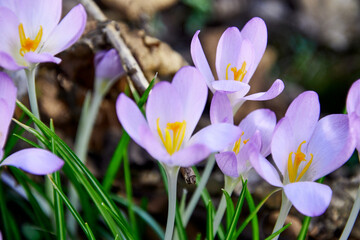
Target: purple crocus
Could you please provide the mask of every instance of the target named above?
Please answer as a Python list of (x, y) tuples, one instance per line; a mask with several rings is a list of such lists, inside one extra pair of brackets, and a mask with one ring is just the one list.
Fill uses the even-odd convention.
[(235, 110), (239, 108), (244, 101), (249, 100), (255, 100), (259, 101), (272, 99), (277, 96), (282, 92), (284, 85), (280, 79), (276, 80), (267, 92), (261, 92), (246, 96), (250, 89), (249, 82), (259, 63), (265, 51), (267, 43), (267, 29), (263, 20), (257, 17), (255, 17), (246, 24), (240, 32), (238, 28), (234, 27), (228, 28), (222, 35), (217, 46), (216, 59), (216, 63), (217, 81), (214, 77), (207, 61), (198, 36), (201, 31), (197, 31), (193, 37), (191, 44), (191, 54), (194, 64), (204, 76), (207, 84), (212, 92), (219, 91), (227, 93), (232, 105)]
[[(260, 154), (266, 157), (270, 154), (270, 145), (271, 139), (276, 123), (276, 117), (274, 113), (267, 109), (259, 109), (252, 112), (239, 123), (238, 128), (241, 132), (241, 136), (224, 151), (215, 155), (216, 160), (219, 167), (225, 175), (236, 179), (241, 176), (246, 177), (247, 172), (251, 169), (251, 165), (249, 161), (249, 154), (252, 149), (250, 145), (255, 144), (259, 147)], [(233, 124), (233, 115), (231, 105), (229, 100), (225, 94), (220, 92), (215, 92), (212, 101), (210, 111), (210, 116), (212, 124), (223, 122)]]
[(86, 13), (84, 8), (80, 4), (75, 7), (60, 21), (62, 6), (62, 0), (16, 0), (12, 1), (6, 0), (0, 0), (0, 28), (2, 32), (2, 36), (0, 39), (0, 66), (10, 70), (17, 70), (30, 67), (42, 62), (51, 62), (58, 63), (62, 60), (54, 56), (67, 48), (79, 39), (85, 27), (86, 21)]
[[(48, 151), (42, 149), (28, 148), (14, 153), (3, 160), (0, 164), (1, 167), (7, 165), (16, 167), (30, 173), (37, 175), (43, 175), (51, 173), (58, 170), (63, 166), (64, 162), (59, 158), (55, 155)], [(0, 160), (2, 159), (4, 154), (3, 150), (11, 121), (15, 108), (16, 94), (17, 90), (11, 79), (4, 73), (0, 72)]]
[(350, 121), (350, 126), (355, 137), (356, 141), (356, 148), (359, 153), (360, 149), (360, 79), (355, 82), (354, 82), (349, 90), (347, 98), (346, 107), (347, 111)]
[[(354, 148), (354, 140), (351, 134), (348, 117), (343, 114), (337, 114), (329, 115), (319, 120), (320, 106), (317, 93), (308, 91), (301, 94), (292, 102), (287, 111), (284, 118), (280, 120), (275, 129), (271, 145), (271, 151), (273, 159), (278, 169), (282, 176), (282, 181), (277, 170), (260, 154), (255, 151), (250, 157), (251, 163), (260, 176), (272, 185), (283, 188), (285, 195), (298, 211), (307, 216), (317, 216), (322, 214), (327, 208), (330, 202), (332, 193), (331, 189), (327, 186), (314, 181), (330, 173), (340, 167), (348, 160), (352, 153)], [(281, 228), (280, 224), (276, 229)]]
[(202, 76), (196, 68), (187, 66), (180, 69), (174, 77), (172, 83), (166, 82), (161, 82), (155, 85), (150, 94), (147, 102), (146, 113), (146, 119), (133, 101), (124, 94), (120, 94), (116, 103), (117, 115), (122, 125), (135, 142), (145, 149), (156, 159), (168, 166), (175, 166), (188, 167), (193, 165), (204, 159), (212, 152), (218, 151), (223, 149), (240, 137), (240, 130), (236, 127), (227, 123), (220, 123), (211, 125), (201, 130), (192, 137), (192, 134), (199, 120), (204, 108), (207, 97), (207, 88)]

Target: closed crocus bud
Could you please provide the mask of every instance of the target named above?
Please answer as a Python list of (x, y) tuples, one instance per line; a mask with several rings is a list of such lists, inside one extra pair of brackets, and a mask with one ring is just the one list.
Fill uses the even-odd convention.
[(95, 71), (95, 91), (103, 93), (107, 92), (117, 78), (118, 79), (121, 75), (126, 74), (122, 66), (121, 61), (116, 49), (111, 49), (106, 51), (100, 51), (96, 54), (94, 59)]

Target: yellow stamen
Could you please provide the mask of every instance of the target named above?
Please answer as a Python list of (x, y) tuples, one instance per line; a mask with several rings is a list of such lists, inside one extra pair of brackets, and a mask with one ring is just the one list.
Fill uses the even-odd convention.
[(243, 131), (239, 139), (234, 143), (233, 152), (237, 155), (239, 152), (241, 148), (241, 142), (243, 142), (243, 144), (246, 144), (249, 140), (250, 139), (243, 140), (245, 141), (241, 141), (241, 139), (244, 134), (244, 133)]
[[(299, 167), (302, 161), (307, 161), (305, 157), (307, 156), (302, 152), (301, 153), (301, 148), (304, 143), (306, 143), (306, 141), (302, 141), (304, 142), (301, 142), (296, 152), (295, 153), (293, 152), (290, 153), (288, 159), (288, 167), (289, 181), (292, 182), (298, 182), (303, 176), (309, 168), (312, 162), (313, 158), (313, 154), (310, 153), (311, 157), (311, 158), (309, 161), (302, 170), (298, 176), (298, 173)], [(295, 155), (294, 162), (292, 161), (292, 157), (293, 153)]]
[[(164, 128), (165, 135), (165, 139), (159, 125), (160, 118), (158, 118), (157, 121), (157, 131), (164, 146), (168, 153), (171, 155), (179, 150), (182, 144), (185, 135), (186, 125), (186, 121), (181, 122), (167, 123), (165, 130)], [(172, 131), (172, 137), (170, 132), (170, 131)]]
[[(235, 81), (239, 81), (242, 82), (247, 72), (246, 69), (246, 62), (244, 61), (240, 69), (238, 70), (237, 71), (237, 67), (233, 67), (230, 69), (233, 73), (234, 75), (234, 79)], [(229, 80), (228, 73), (229, 68), (231, 64), (230, 63), (227, 65), (226, 72), (226, 80)]]
[(42, 38), (43, 30), (42, 26), (40, 24), (40, 29), (37, 34), (34, 40), (29, 39), (31, 38), (26, 38), (26, 37), (22, 22), (21, 24), (20, 22), (18, 29), (19, 27), (19, 34), (21, 47), (20, 50), (20, 55), (23, 56), (27, 53), (27, 52), (32, 51), (34, 52), (38, 47), (40, 43)]

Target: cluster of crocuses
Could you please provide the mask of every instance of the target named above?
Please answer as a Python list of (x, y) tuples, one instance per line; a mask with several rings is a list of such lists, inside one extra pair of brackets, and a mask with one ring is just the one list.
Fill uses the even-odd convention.
[[(281, 228), (292, 204), (303, 215), (312, 216), (321, 215), (329, 205), (332, 193), (329, 187), (314, 181), (341, 167), (351, 156), (355, 147), (355, 135), (357, 139), (357, 146), (359, 150), (360, 108), (359, 81), (352, 87), (348, 97), (347, 108), (349, 114), (335, 114), (324, 117), (319, 120), (320, 110), (318, 95), (312, 91), (303, 92), (292, 102), (283, 118), (277, 124), (275, 115), (270, 109), (259, 109), (254, 111), (241, 121), (238, 126), (234, 126), (233, 115), (246, 100), (270, 100), (282, 92), (284, 85), (281, 80), (276, 80), (268, 91), (245, 96), (250, 88), (249, 82), (263, 55), (267, 44), (267, 30), (264, 21), (259, 18), (252, 18), (240, 32), (236, 27), (228, 28), (223, 34), (218, 43), (215, 62), (217, 79), (212, 73), (198, 37), (200, 31), (196, 32), (191, 43), (191, 54), (195, 67), (190, 66), (181, 68), (174, 77), (172, 83), (162, 82), (155, 85), (148, 98), (145, 118), (133, 101), (123, 94), (119, 96), (116, 106), (118, 117), (122, 125), (136, 143), (148, 151), (150, 155), (161, 162), (168, 174), (169, 181), (177, 176), (178, 168), (191, 166), (205, 159), (209, 154), (214, 153), (219, 167), (232, 183), (236, 183), (248, 173), (249, 169), (253, 167), (259, 175), (272, 185), (283, 188), (283, 196), (281, 212), (273, 232)], [(192, 136), (195, 127), (204, 109), (208, 91), (206, 85), (214, 93), (210, 109), (211, 125), (200, 130)], [(277, 169), (265, 158), (271, 153)]]

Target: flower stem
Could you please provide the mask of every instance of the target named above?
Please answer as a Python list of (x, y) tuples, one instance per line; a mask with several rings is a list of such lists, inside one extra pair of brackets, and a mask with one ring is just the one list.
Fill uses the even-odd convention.
[[(226, 209), (226, 199), (225, 194), (222, 194), (222, 196), (217, 210), (214, 218), (213, 227), (213, 231), (214, 237), (215, 237)], [(236, 179), (234, 179), (225, 175), (224, 176), (225, 181), (224, 186), (224, 190), (231, 196), (232, 193), (235, 187), (240, 180), (240, 178)]]
[(37, 67), (33, 67), (31, 68), (25, 69), (25, 72), (27, 77), (27, 81), (29, 100), (30, 104), (32, 113), (35, 114), (33, 115), (39, 119), (40, 119), (39, 109), (38, 106), (36, 94), (35, 81), (35, 76), (37, 69)]
[[(282, 201), (279, 215), (276, 222), (275, 226), (273, 230), (273, 234), (274, 233), (283, 227), (284, 224), (287, 216), (292, 205), (290, 201), (288, 199), (284, 193), (283, 191), (282, 193)], [(275, 238), (272, 239), (277, 240), (279, 236), (278, 234)]]
[(340, 238), (340, 240), (347, 240), (352, 230), (354, 224), (357, 218), (358, 212), (359, 214), (360, 204), (360, 186), (359, 186), (353, 207), (352, 208), (351, 212), (344, 229), (342, 234)]
[(171, 240), (173, 235), (175, 218), (176, 208), (176, 203), (177, 183), (177, 178), (179, 170), (179, 167), (171, 167), (164, 165), (163, 165), (166, 172), (168, 184), (168, 216), (167, 220), (165, 236), (164, 240)]

